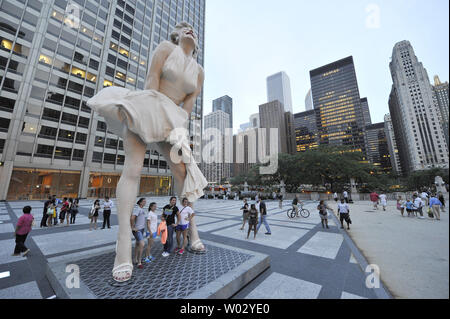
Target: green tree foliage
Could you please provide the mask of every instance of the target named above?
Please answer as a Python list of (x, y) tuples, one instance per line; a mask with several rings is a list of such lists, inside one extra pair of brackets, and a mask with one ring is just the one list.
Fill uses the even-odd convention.
[(433, 169), (414, 172), (408, 176), (407, 181), (407, 186), (409, 190), (419, 190), (430, 187), (434, 184), (436, 176), (441, 176), (445, 183), (449, 183), (449, 171), (447, 170), (437, 168), (433, 168)]

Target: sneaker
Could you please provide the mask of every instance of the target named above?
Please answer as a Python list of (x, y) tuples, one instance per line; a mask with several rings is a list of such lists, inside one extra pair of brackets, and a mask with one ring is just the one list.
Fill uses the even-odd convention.
[(170, 254), (167, 252), (163, 252), (162, 255), (164, 257), (168, 257)]
[(180, 249), (178, 252), (179, 255), (183, 255), (184, 251), (184, 249)]
[(425, 217), (424, 216), (420, 216), (419, 219), (425, 219)]
[(27, 249), (24, 253), (23, 251), (22, 257), (26, 256), (30, 251), (30, 249)]
[(271, 235), (271, 233), (267, 232), (266, 231), (265, 235)]
[(178, 251), (182, 248), (178, 248), (178, 247), (174, 249), (174, 253), (180, 252)]
[(143, 262), (147, 263), (151, 263), (152, 260), (148, 257), (147, 256), (144, 260), (143, 258)]
[(153, 261), (157, 258), (155, 257), (151, 255), (150, 254), (149, 258), (152, 262)]

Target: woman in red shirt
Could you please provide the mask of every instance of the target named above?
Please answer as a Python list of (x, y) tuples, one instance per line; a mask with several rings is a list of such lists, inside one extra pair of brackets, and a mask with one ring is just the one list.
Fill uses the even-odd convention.
[(16, 240), (16, 244), (13, 256), (19, 256), (22, 252), (22, 257), (26, 255), (30, 251), (24, 244), (28, 234), (31, 231), (34, 218), (31, 214), (32, 207), (26, 205), (23, 209), (23, 214), (18, 220), (16, 227), (15, 234)]

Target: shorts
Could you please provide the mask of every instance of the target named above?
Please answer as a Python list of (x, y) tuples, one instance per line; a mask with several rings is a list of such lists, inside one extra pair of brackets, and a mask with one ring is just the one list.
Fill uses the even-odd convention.
[(249, 213), (247, 212), (248, 213), (243, 213), (243, 218), (244, 220), (248, 220), (249, 218)]
[(150, 234), (146, 237), (149, 239), (153, 239), (157, 237), (157, 232), (153, 232), (155, 233), (147, 233)]
[(248, 223), (250, 224), (248, 225), (257, 225), (258, 223), (258, 221), (256, 219), (250, 218)]
[(142, 230), (134, 231), (132, 232), (134, 237), (135, 238), (137, 242), (143, 241), (144, 239), (144, 234), (145, 230), (144, 229), (140, 229)]
[(324, 215), (319, 213), (321, 220), (327, 220), (328, 218), (328, 214)]
[(187, 225), (179, 225), (174, 229), (177, 231), (182, 231), (186, 230), (189, 226), (189, 224), (185, 224)]

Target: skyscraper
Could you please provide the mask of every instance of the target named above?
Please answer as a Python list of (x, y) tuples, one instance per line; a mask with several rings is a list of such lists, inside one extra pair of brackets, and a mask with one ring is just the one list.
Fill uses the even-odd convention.
[(284, 107), (284, 111), (293, 113), (291, 91), (290, 80), (288, 76), (285, 72), (280, 72), (275, 74), (268, 77), (267, 80), (267, 90), (268, 102), (272, 102), (278, 100)]
[(386, 138), (388, 145), (391, 163), (393, 170), (396, 174), (401, 175), (402, 173), (401, 165), (398, 152), (397, 144), (394, 133), (392, 121), (390, 114), (386, 114), (384, 118), (384, 123)]
[(440, 117), (441, 123), (444, 133), (445, 139), (447, 144), (447, 148), (449, 148), (449, 106), (449, 82), (442, 83), (437, 75), (434, 78), (434, 82), (433, 91), (435, 103), (437, 105), (440, 112)]
[[(274, 128), (278, 129), (278, 153), (287, 153), (289, 149), (288, 148), (288, 143), (286, 127), (286, 116), (284, 111), (283, 104), (277, 100), (273, 101), (259, 106), (260, 127), (266, 129), (267, 138), (270, 136), (270, 128)], [(266, 150), (266, 154), (270, 153), (269, 152), (269, 137), (267, 139)]]
[(298, 113), (294, 115), (294, 123), (296, 138), (296, 152), (302, 152), (319, 147), (318, 140), (318, 133), (316, 121), (316, 110), (309, 110), (309, 111)]
[(233, 102), (232, 98), (226, 95), (213, 101), (213, 112), (221, 110), (222, 111), (228, 114), (229, 114), (229, 122), (228, 126), (229, 128), (233, 128)]
[(394, 46), (390, 68), (393, 81), (393, 86), (389, 101), (389, 107), (403, 171), (408, 174), (413, 171), (436, 167), (448, 168), (448, 149), (441, 123), (439, 119), (440, 112), (433, 98), (432, 88), (426, 70), (417, 58), (409, 41), (401, 41)]
[(318, 135), (318, 141), (320, 145), (326, 144), (347, 146), (354, 151), (361, 151), (364, 155), (366, 154), (364, 133), (365, 123), (354, 65), (352, 56), (343, 59), (310, 71), (311, 85), (313, 104), (316, 111)]
[(361, 105), (363, 113), (364, 120), (365, 126), (371, 125), (372, 123), (369, 107), (367, 98), (362, 98), (361, 101)]
[[(0, 137), (0, 200), (25, 198), (41, 199), (50, 194), (61, 196), (99, 197), (107, 195), (114, 197), (117, 184), (124, 162), (123, 141), (109, 131), (102, 118), (92, 112), (86, 105), (86, 101), (104, 87), (113, 85), (134, 89), (144, 89), (151, 53), (161, 41), (169, 39), (170, 33), (177, 23), (183, 21), (189, 22), (197, 32), (199, 40), (198, 63), (203, 66), (204, 56), (204, 0), (143, 0), (123, 1), (91, 0), (19, 1), (5, 0), (0, 2), (0, 43), (0, 62), (2, 75), (0, 82)], [(171, 191), (171, 176), (166, 160), (155, 151), (150, 149), (145, 156), (139, 192), (143, 194), (168, 195)], [(202, 96), (199, 96), (190, 118), (189, 129), (195, 157), (201, 153)]]
[(371, 124), (366, 127), (367, 149), (368, 158), (371, 164), (379, 168), (385, 172), (390, 172), (392, 168), (388, 143), (385, 131), (385, 125), (384, 121), (379, 123)]
[(219, 183), (224, 179), (230, 178), (230, 163), (225, 163), (225, 136), (229, 123), (229, 114), (221, 110), (218, 110), (205, 116), (205, 122), (204, 126), (205, 130), (212, 128), (217, 130), (220, 134), (219, 136), (208, 136), (206, 133), (204, 142), (210, 146), (204, 151), (210, 150), (210, 154), (206, 154), (212, 157), (217, 156), (218, 160), (211, 163), (203, 163), (203, 172), (208, 182)]
[(305, 98), (305, 110), (308, 111), (313, 110), (314, 108), (313, 104), (312, 95), (311, 89), (310, 88)]

